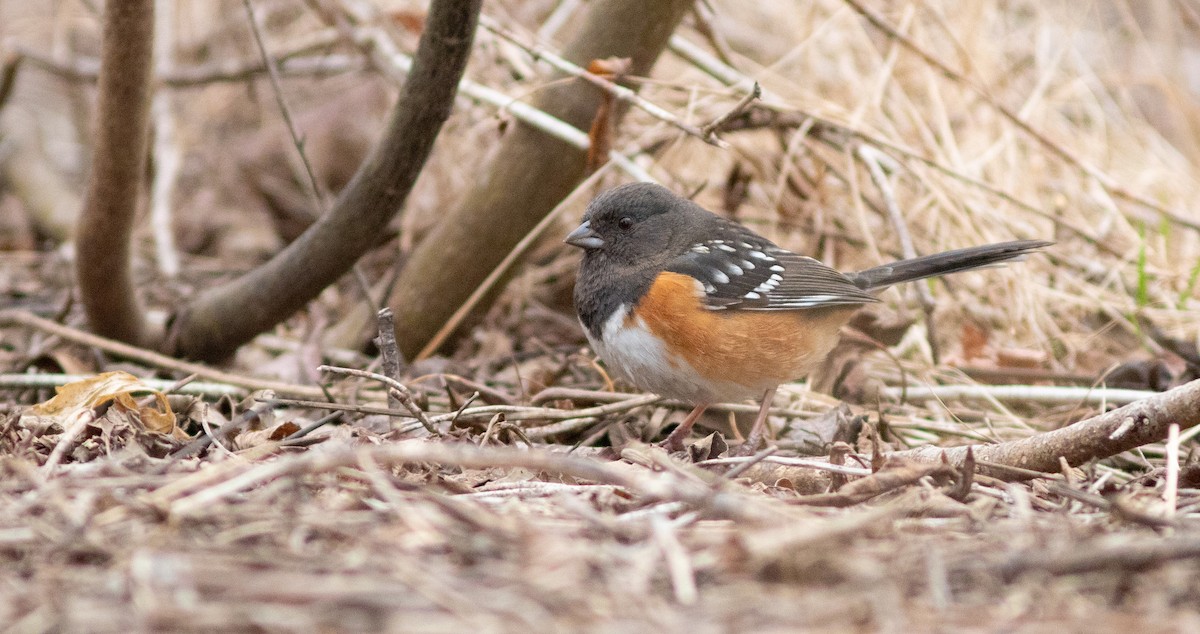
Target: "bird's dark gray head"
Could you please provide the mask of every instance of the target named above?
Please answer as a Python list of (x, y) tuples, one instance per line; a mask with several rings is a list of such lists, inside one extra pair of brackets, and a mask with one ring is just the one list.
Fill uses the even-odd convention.
[(650, 183), (633, 183), (616, 187), (600, 195), (590, 203), (579, 226), (566, 237), (565, 242), (585, 250), (587, 258), (599, 256), (615, 265), (632, 266), (675, 256), (685, 252), (709, 224), (719, 221), (716, 216), (659, 185)]

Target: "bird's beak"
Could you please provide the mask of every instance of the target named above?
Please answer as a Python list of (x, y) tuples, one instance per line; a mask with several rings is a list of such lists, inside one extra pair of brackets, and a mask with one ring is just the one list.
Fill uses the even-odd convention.
[(584, 249), (597, 249), (601, 247), (605, 244), (602, 238), (594, 231), (590, 228), (590, 221), (585, 221), (579, 226), (567, 235), (564, 242), (570, 245)]

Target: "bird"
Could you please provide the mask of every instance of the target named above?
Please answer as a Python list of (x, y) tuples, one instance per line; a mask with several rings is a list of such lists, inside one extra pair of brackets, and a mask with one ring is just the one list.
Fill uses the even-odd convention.
[(896, 284), (1015, 261), (1052, 244), (1041, 240), (1019, 240), (965, 248), (903, 260), (857, 272), (842, 273), (813, 258), (789, 251), (742, 225), (719, 216), (655, 183), (630, 183), (610, 188), (588, 204), (581, 222), (563, 241), (583, 250), (574, 291), (575, 310), (589, 343), (611, 372), (637, 388), (691, 404), (694, 408), (660, 445), (671, 451), (681, 450), (697, 420), (711, 404), (759, 398), (761, 406), (743, 448), (751, 452), (762, 442), (769, 407), (779, 384), (803, 378), (816, 368), (835, 346), (841, 329), (861, 306), (880, 301), (874, 293)]

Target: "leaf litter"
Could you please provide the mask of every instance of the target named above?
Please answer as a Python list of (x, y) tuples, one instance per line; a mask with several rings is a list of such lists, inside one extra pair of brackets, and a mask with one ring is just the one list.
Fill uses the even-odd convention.
[[(883, 397), (882, 387), (921, 384), (1088, 385), (1112, 366), (1120, 369), (1110, 385), (1158, 391), (1190, 381), (1198, 323), (1193, 271), (1200, 244), (1185, 224), (1146, 224), (1147, 209), (1015, 129), (987, 100), (949, 80), (841, 1), (786, 8), (780, 3), (716, 3), (715, 40), (787, 107), (806, 107), (929, 160), (905, 156), (894, 189), (920, 250), (927, 252), (1021, 233), (1061, 241), (1047, 256), (937, 286), (935, 347), (916, 299), (902, 292), (858, 323), (866, 340), (848, 339), (821, 392), (791, 386), (776, 400), (774, 452), (730, 460), (753, 406), (719, 409), (702, 422), (711, 433), (682, 456), (669, 456), (647, 444), (685, 413), (681, 406), (616, 392), (574, 328), (567, 304), (573, 257), (547, 239), (488, 316), (450, 357), (413, 364), (402, 379), (445, 437), (431, 438), (407, 411), (385, 414), (387, 394), (369, 381), (328, 383), (336, 403), (362, 408), (304, 434), (328, 413), (266, 392), (241, 392), (239, 398), (169, 394), (146, 379), (173, 373), (127, 361), (102, 362), (67, 340), (45, 343), (34, 327), (1, 326), (0, 369), (17, 374), (67, 359), (98, 374), (49, 394), (44, 387), (5, 387), (0, 434), (0, 620), (16, 631), (240, 630), (599, 631), (655, 630), (982, 631), (998, 630), (1192, 631), (1200, 628), (1200, 483), (1194, 432), (1045, 475), (887, 457), (910, 448), (1010, 441), (1066, 426), (1109, 407), (1103, 403), (974, 399), (899, 401)], [(1146, 51), (1147, 41), (1100, 28), (1147, 18), (1128, 2), (1129, 16), (1098, 14), (1079, 24), (1064, 3), (1028, 3), (1002, 9), (931, 4), (886, 10), (886, 23), (983, 84), (1003, 103), (1023, 105), (1024, 119), (1127, 188), (1172, 209), (1196, 209), (1196, 147), (1173, 131), (1195, 108), (1141, 87), (1141, 111), (1122, 99), (1128, 56), (1047, 51), (1036, 47), (1078, 35), (1077, 50)], [(720, 133), (734, 150), (720, 154), (634, 110), (615, 141), (638, 139), (652, 153), (656, 176), (794, 247), (852, 270), (897, 254), (871, 180), (828, 131), (766, 125)], [(642, 95), (699, 124), (716, 119), (742, 96), (681, 54), (665, 57)], [(250, 346), (237, 370), (249, 374), (270, 366), (299, 383), (311, 325), (303, 317)], [(54, 253), (6, 265), (5, 277), (51, 306), (69, 281)], [(466, 109), (452, 119), (428, 189), (454, 180), (455, 160), (483, 143), (478, 112)], [(511, 50), (472, 67), (513, 95), (538, 84), (505, 67)], [(420, 229), (448, 202), (419, 185), (403, 224)], [(321, 297), (321, 308), (336, 316), (361, 295), (347, 283)], [(322, 349), (322, 362), (369, 366), (356, 352)], [(186, 107), (212, 106), (230, 98), (217, 87)], [(1188, 29), (1186, 20), (1149, 20), (1155, 29)], [(707, 41), (697, 24), (680, 31), (691, 42)], [(368, 272), (385, 278), (387, 261), (367, 261)], [(193, 454), (183, 450), (201, 437), (212, 439)], [(532, 20), (513, 3), (513, 20)]]

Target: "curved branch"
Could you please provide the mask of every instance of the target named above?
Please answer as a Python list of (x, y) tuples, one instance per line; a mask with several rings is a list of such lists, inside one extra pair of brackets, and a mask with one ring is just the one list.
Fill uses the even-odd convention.
[(346, 272), (362, 254), (375, 244), (382, 231), (403, 203), (422, 168), (449, 113), (470, 52), (482, 0), (433, 0), (412, 71), (392, 112), (384, 138), (364, 162), (331, 211), (269, 262), (228, 285), (207, 291), (178, 313), (170, 334), (168, 348), (177, 355), (203, 359), (217, 359), (227, 355), (243, 343), (291, 315)]
[(145, 318), (133, 285), (130, 267), (130, 243), (145, 167), (149, 123), (154, 14), (154, 0), (129, 0), (105, 3), (101, 67), (99, 80), (95, 148), (85, 201), (76, 229), (77, 251), (75, 268), (82, 301), (91, 329), (100, 335), (138, 345), (146, 344)]
[[(1041, 472), (1058, 472), (1061, 468), (1060, 458), (1074, 467), (1093, 460), (1106, 458), (1147, 444), (1164, 440), (1172, 423), (1184, 429), (1200, 424), (1200, 379), (1176, 388), (1056, 430), (1017, 440), (988, 445), (961, 446), (946, 449), (932, 446), (896, 452), (889, 455), (925, 462), (938, 462), (944, 458), (954, 465), (962, 465), (970, 448), (977, 463), (988, 463)], [(1014, 472), (979, 464), (978, 471), (998, 478), (1014, 479)]]

